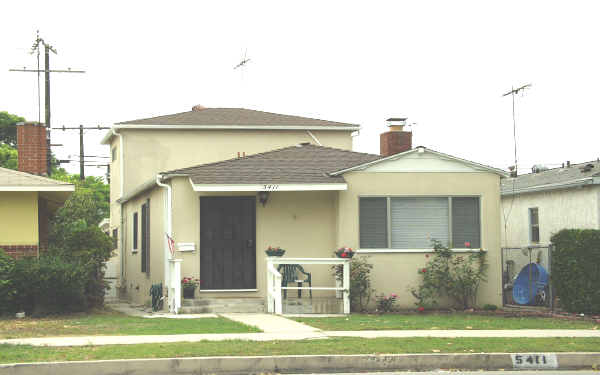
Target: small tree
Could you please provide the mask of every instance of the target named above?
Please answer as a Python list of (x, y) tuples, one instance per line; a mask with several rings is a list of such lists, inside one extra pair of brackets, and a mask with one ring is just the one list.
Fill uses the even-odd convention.
[(485, 259), (485, 252), (477, 251), (466, 256), (456, 255), (447, 247), (443, 246), (441, 242), (433, 240), (434, 248), (434, 254), (425, 267), (419, 269), (418, 272), (422, 277), (421, 285), (416, 288), (412, 288), (411, 292), (418, 301), (416, 306), (423, 307), (432, 307), (438, 304), (438, 297), (449, 297), (459, 306), (466, 309), (475, 305), (477, 292), (480, 283), (486, 280), (487, 266)]

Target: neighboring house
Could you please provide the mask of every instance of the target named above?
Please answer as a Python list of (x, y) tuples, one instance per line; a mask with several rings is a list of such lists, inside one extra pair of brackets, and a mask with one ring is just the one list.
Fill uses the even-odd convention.
[(15, 170), (0, 168), (0, 248), (4, 249), (8, 254), (17, 257), (38, 255), (40, 249), (46, 249), (48, 244), (48, 216), (62, 205), (74, 190), (73, 185)]
[[(481, 287), (480, 303), (501, 303), (500, 230), (500, 180), (506, 172), (421, 147), (412, 148), (410, 132), (403, 131), (404, 119), (391, 119), (390, 131), (381, 135), (381, 155), (351, 152), (353, 132), (359, 129), (358, 125), (340, 123), (240, 109), (212, 109), (197, 106), (190, 112), (116, 124), (103, 141), (111, 147), (113, 154), (111, 185), (111, 228), (118, 230), (122, 257), (122, 282), (128, 298), (138, 303), (147, 301), (150, 284), (167, 281), (169, 252), (164, 233), (170, 233), (177, 244), (176, 257), (182, 259), (182, 275), (201, 279), (200, 296), (265, 298), (266, 269), (264, 249), (271, 245), (286, 248), (286, 257), (316, 258), (333, 257), (333, 250), (341, 246), (349, 246), (372, 256), (374, 288), (380, 293), (398, 293), (401, 306), (413, 307), (414, 300), (407, 289), (419, 282), (417, 269), (426, 263), (425, 254), (432, 252), (430, 239), (439, 239), (460, 252), (467, 252), (464, 243), (470, 242), (472, 248), (488, 250), (490, 267), (488, 283)], [(311, 270), (314, 286), (333, 286), (330, 267), (316, 266)], [(334, 293), (314, 291), (316, 296), (328, 296)]]
[(504, 179), (502, 183), (502, 245), (508, 247), (520, 247), (532, 245), (548, 245), (553, 234), (564, 228), (583, 228), (600, 229), (600, 161), (587, 162), (589, 163), (573, 164), (567, 163), (563, 167), (546, 170), (535, 168), (532, 173)]
[(74, 189), (74, 185), (58, 181), (41, 176), (47, 173), (47, 146), (46, 129), (43, 124), (35, 123), (18, 123), (17, 127), (18, 149), (19, 154), (18, 171), (0, 168), (0, 247), (10, 255), (17, 257), (38, 255), (40, 251), (46, 249), (48, 245), (48, 219), (50, 214), (62, 206)]

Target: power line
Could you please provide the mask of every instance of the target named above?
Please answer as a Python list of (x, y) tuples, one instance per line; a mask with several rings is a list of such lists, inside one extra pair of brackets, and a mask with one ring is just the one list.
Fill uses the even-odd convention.
[[(85, 71), (68, 69), (50, 70), (50, 52), (57, 54), (56, 49), (42, 38), (40, 36), (38, 29), (36, 32), (36, 37), (30, 51), (31, 54), (36, 53), (37, 55), (37, 69), (28, 69), (24, 67), (23, 69), (8, 69), (12, 72), (32, 72), (37, 73), (38, 81), (38, 123), (41, 122), (41, 106), (40, 83), (40, 73), (44, 72), (45, 78), (45, 125), (48, 129), (47, 134), (47, 140), (48, 144), (47, 151), (47, 172), (49, 176), (51, 172), (51, 143), (50, 139), (51, 117), (50, 83), (50, 73), (85, 73)], [(44, 48), (45, 66), (43, 70), (40, 69), (40, 48), (42, 45)]]

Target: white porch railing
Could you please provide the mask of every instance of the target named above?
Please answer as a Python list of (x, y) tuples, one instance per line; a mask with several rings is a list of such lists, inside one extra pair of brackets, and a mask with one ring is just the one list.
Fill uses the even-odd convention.
[[(267, 310), (269, 313), (282, 314), (282, 290), (299, 290), (303, 289), (310, 290), (335, 290), (336, 294), (343, 293), (343, 306), (344, 314), (350, 314), (350, 301), (349, 297), (350, 285), (350, 259), (334, 258), (293, 258), (267, 257)], [(303, 265), (307, 264), (320, 265), (343, 265), (343, 276), (341, 284), (336, 280), (336, 287), (290, 287), (281, 285), (282, 280), (282, 276), (277, 270), (276, 266), (281, 264), (298, 264)]]

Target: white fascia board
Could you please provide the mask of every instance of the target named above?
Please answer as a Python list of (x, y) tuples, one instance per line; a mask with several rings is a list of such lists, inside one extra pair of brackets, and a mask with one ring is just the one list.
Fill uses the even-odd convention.
[(360, 125), (348, 126), (337, 126), (333, 125), (325, 126), (314, 125), (306, 126), (259, 125), (148, 125), (140, 124), (138, 125), (116, 124), (111, 128), (120, 129), (171, 130), (188, 130), (192, 129), (207, 130), (238, 130), (236, 129), (243, 130), (324, 130), (347, 131), (355, 131), (360, 130)]
[(347, 190), (347, 183), (315, 184), (195, 184), (190, 180), (194, 191), (199, 192), (232, 192), (255, 191), (336, 191)]
[(500, 196), (509, 196), (524, 193), (530, 193), (564, 189), (572, 188), (595, 184), (600, 184), (600, 179), (591, 177), (587, 178), (573, 181), (551, 184), (534, 186), (525, 188), (515, 189), (511, 189), (507, 191), (502, 192)]
[(100, 144), (107, 145), (111, 144), (110, 143), (110, 139), (111, 139), (113, 135), (112, 130), (108, 130), (103, 137), (100, 142)]
[(71, 192), (75, 190), (75, 185), (61, 185), (59, 186), (0, 186), (0, 191), (62, 191)]
[(481, 170), (498, 174), (503, 177), (508, 177), (510, 174), (502, 170), (453, 156), (432, 150), (422, 146), (420, 146), (413, 149), (400, 153), (399, 153), (373, 161), (365, 163), (341, 170), (330, 173), (328, 175), (334, 176), (341, 175), (341, 174), (356, 170), (362, 170), (367, 168), (372, 165), (378, 164), (387, 161), (397, 159), (416, 152), (421, 153), (425, 151), (443, 158), (462, 163)]

